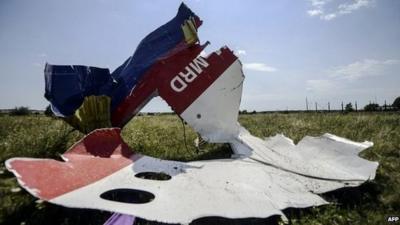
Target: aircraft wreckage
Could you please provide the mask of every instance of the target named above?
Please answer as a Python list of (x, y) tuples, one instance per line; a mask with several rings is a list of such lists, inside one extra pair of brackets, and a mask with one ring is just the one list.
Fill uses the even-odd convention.
[[(13, 158), (6, 162), (7, 169), (14, 173), (20, 185), (33, 195), (46, 201), (68, 207), (99, 209), (117, 212), (106, 224), (125, 224), (134, 222), (129, 215), (160, 222), (186, 224), (197, 218), (212, 216), (231, 218), (268, 217), (274, 215), (284, 216), (282, 210), (289, 207), (301, 208), (328, 204), (318, 194), (344, 187), (358, 186), (366, 181), (374, 179), (378, 163), (366, 160), (357, 156), (361, 151), (372, 146), (371, 142), (358, 143), (330, 134), (319, 137), (305, 137), (296, 145), (287, 137), (280, 135), (264, 139), (253, 136), (237, 122), (244, 78), (241, 62), (227, 46), (204, 57), (200, 54), (209, 42), (201, 45), (196, 31), (203, 22), (183, 3), (174, 18), (145, 37), (138, 46), (134, 54), (112, 73), (108, 69), (71, 65), (45, 65), (46, 97), (50, 101), (53, 112), (80, 131), (88, 134), (62, 155), (63, 161), (51, 159)], [(155, 96), (159, 96), (206, 141), (212, 143), (229, 143), (233, 152), (232, 158), (215, 160), (184, 162), (164, 160), (138, 154), (125, 143), (120, 134), (121, 129)], [(154, 174), (159, 175), (159, 180), (149, 179)], [(119, 223), (121, 217), (126, 223)]]

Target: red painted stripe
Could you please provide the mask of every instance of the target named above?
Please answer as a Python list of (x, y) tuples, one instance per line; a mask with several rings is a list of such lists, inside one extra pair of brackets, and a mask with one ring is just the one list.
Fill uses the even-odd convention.
[(181, 92), (177, 92), (171, 88), (171, 80), (181, 72), (186, 70), (183, 69), (192, 61), (185, 60), (185, 56), (181, 55), (173, 59), (175, 61), (170, 64), (166, 64), (166, 70), (169, 73), (163, 75), (163, 79), (159, 79), (158, 91), (160, 96), (168, 103), (177, 114), (180, 114), (196, 100), (227, 68), (232, 65), (237, 58), (229, 48), (222, 48), (220, 53), (218, 54), (214, 52), (205, 59), (209, 64), (192, 82), (188, 83), (186, 88)]
[(197, 57), (206, 46), (207, 45), (202, 46), (197, 44), (188, 48), (186, 43), (181, 43), (164, 57), (159, 59), (146, 73), (138, 84), (133, 90), (116, 109), (112, 113), (111, 119), (113, 126), (119, 127), (123, 127), (151, 98), (156, 96), (158, 90), (165, 80), (170, 80), (178, 72), (184, 69), (193, 59)]
[(156, 90), (156, 84), (154, 81), (154, 73), (152, 68), (137, 85), (131, 93), (131, 94), (126, 97), (115, 110), (111, 113), (111, 121), (113, 126), (118, 127), (123, 127), (132, 117), (136, 115), (145, 104), (150, 100), (157, 95)]
[(189, 48), (174, 50), (168, 54), (170, 56), (161, 59), (145, 74), (143, 79), (127, 98), (121, 104), (112, 114), (112, 122), (113, 126), (123, 127), (147, 102), (158, 93), (171, 107), (179, 115), (192, 103), (230, 66), (237, 58), (229, 48), (222, 48), (220, 54), (214, 53), (210, 54), (205, 60), (210, 64), (193, 82), (189, 83), (187, 88), (181, 92), (177, 92), (172, 89), (170, 83), (172, 79), (185, 69), (200, 53), (206, 46), (195, 45)]
[(111, 129), (103, 129), (94, 131), (77, 143), (62, 156), (68, 161), (64, 162), (48, 159), (16, 159), (11, 161), (9, 169), (13, 170), (18, 174), (19, 180), (23, 182), (23, 186), (30, 190), (38, 190), (37, 197), (42, 199), (49, 200), (90, 184), (108, 176), (133, 163), (133, 153), (122, 139), (118, 127)]

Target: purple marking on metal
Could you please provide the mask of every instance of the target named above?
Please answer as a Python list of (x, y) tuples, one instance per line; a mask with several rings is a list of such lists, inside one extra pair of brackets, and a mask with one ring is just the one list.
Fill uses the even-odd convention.
[(135, 216), (123, 214), (117, 213), (113, 213), (113, 215), (102, 225), (133, 225), (135, 221)]

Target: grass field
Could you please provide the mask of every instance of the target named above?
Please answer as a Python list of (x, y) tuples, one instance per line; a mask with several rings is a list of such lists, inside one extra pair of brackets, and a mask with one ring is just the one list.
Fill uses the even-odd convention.
[[(326, 132), (331, 133), (357, 141), (371, 140), (375, 145), (362, 153), (363, 157), (380, 163), (375, 181), (364, 184), (360, 187), (332, 192), (322, 195), (328, 200), (334, 203), (326, 206), (306, 209), (292, 209), (284, 210), (292, 224), (387, 224), (386, 217), (390, 215), (400, 216), (400, 113), (354, 113), (346, 114), (332, 113), (328, 114), (318, 113), (307, 113), (285, 114), (274, 113), (270, 114), (240, 115), (240, 123), (256, 136), (265, 137), (278, 133), (282, 133), (298, 142), (305, 135), (318, 136)], [(66, 151), (72, 144), (83, 136), (63, 122), (53, 118), (38, 115), (22, 117), (0, 116), (0, 195), (0, 224), (102, 224), (110, 214), (94, 210), (70, 209), (38, 201), (25, 191), (20, 189), (14, 177), (5, 169), (4, 160), (15, 156), (50, 158), (60, 159), (59, 155)], [(185, 145), (182, 123), (176, 115), (163, 115), (161, 116), (142, 116), (134, 118), (123, 130), (123, 136), (125, 140), (135, 151), (160, 158), (186, 161), (228, 157), (231, 153), (230, 147), (225, 144), (206, 144), (198, 153), (193, 144), (196, 134), (186, 125), (186, 131), (187, 149)], [(262, 219), (230, 220), (218, 218), (199, 219), (192, 224), (274, 224), (279, 223), (276, 218)], [(140, 219), (139, 224), (155, 224)]]

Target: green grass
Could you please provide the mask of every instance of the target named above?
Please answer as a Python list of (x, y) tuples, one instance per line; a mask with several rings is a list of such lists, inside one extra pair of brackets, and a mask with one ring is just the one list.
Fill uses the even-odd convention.
[[(365, 158), (380, 162), (375, 181), (364, 184), (360, 187), (337, 191), (322, 195), (334, 204), (326, 206), (306, 209), (291, 209), (285, 210), (292, 224), (386, 224), (386, 216), (391, 215), (400, 215), (400, 115), (395, 113), (360, 113), (340, 114), (336, 113), (326, 114), (309, 113), (281, 114), (270, 114), (240, 115), (240, 123), (256, 136), (265, 137), (282, 133), (298, 142), (305, 135), (318, 136), (326, 132), (331, 133), (357, 141), (369, 140), (374, 142), (374, 146), (361, 154)], [(136, 151), (144, 154), (161, 158), (185, 161), (229, 157), (231, 150), (227, 144), (206, 144), (198, 151), (194, 146), (193, 141), (197, 136), (189, 126), (185, 125), (187, 149), (181, 120), (175, 115), (164, 115), (162, 116), (143, 116), (134, 118), (124, 129), (122, 133), (125, 141)], [(42, 116), (32, 116), (22, 117), (0, 116), (0, 159), (3, 163), (8, 158), (20, 156), (27, 157), (35, 157), (60, 159), (59, 155), (66, 151), (75, 142), (84, 136), (71, 128), (60, 120)], [(16, 192), (18, 185), (15, 178), (4, 167), (4, 163), (0, 164), (0, 224), (102, 224), (110, 214), (94, 210), (78, 209), (71, 209), (46, 203), (37, 202), (33, 197), (23, 190)], [(192, 224), (275, 224), (280, 221), (275, 218), (264, 219), (230, 220), (219, 218), (207, 218), (198, 220)], [(140, 219), (139, 224), (155, 224)]]

